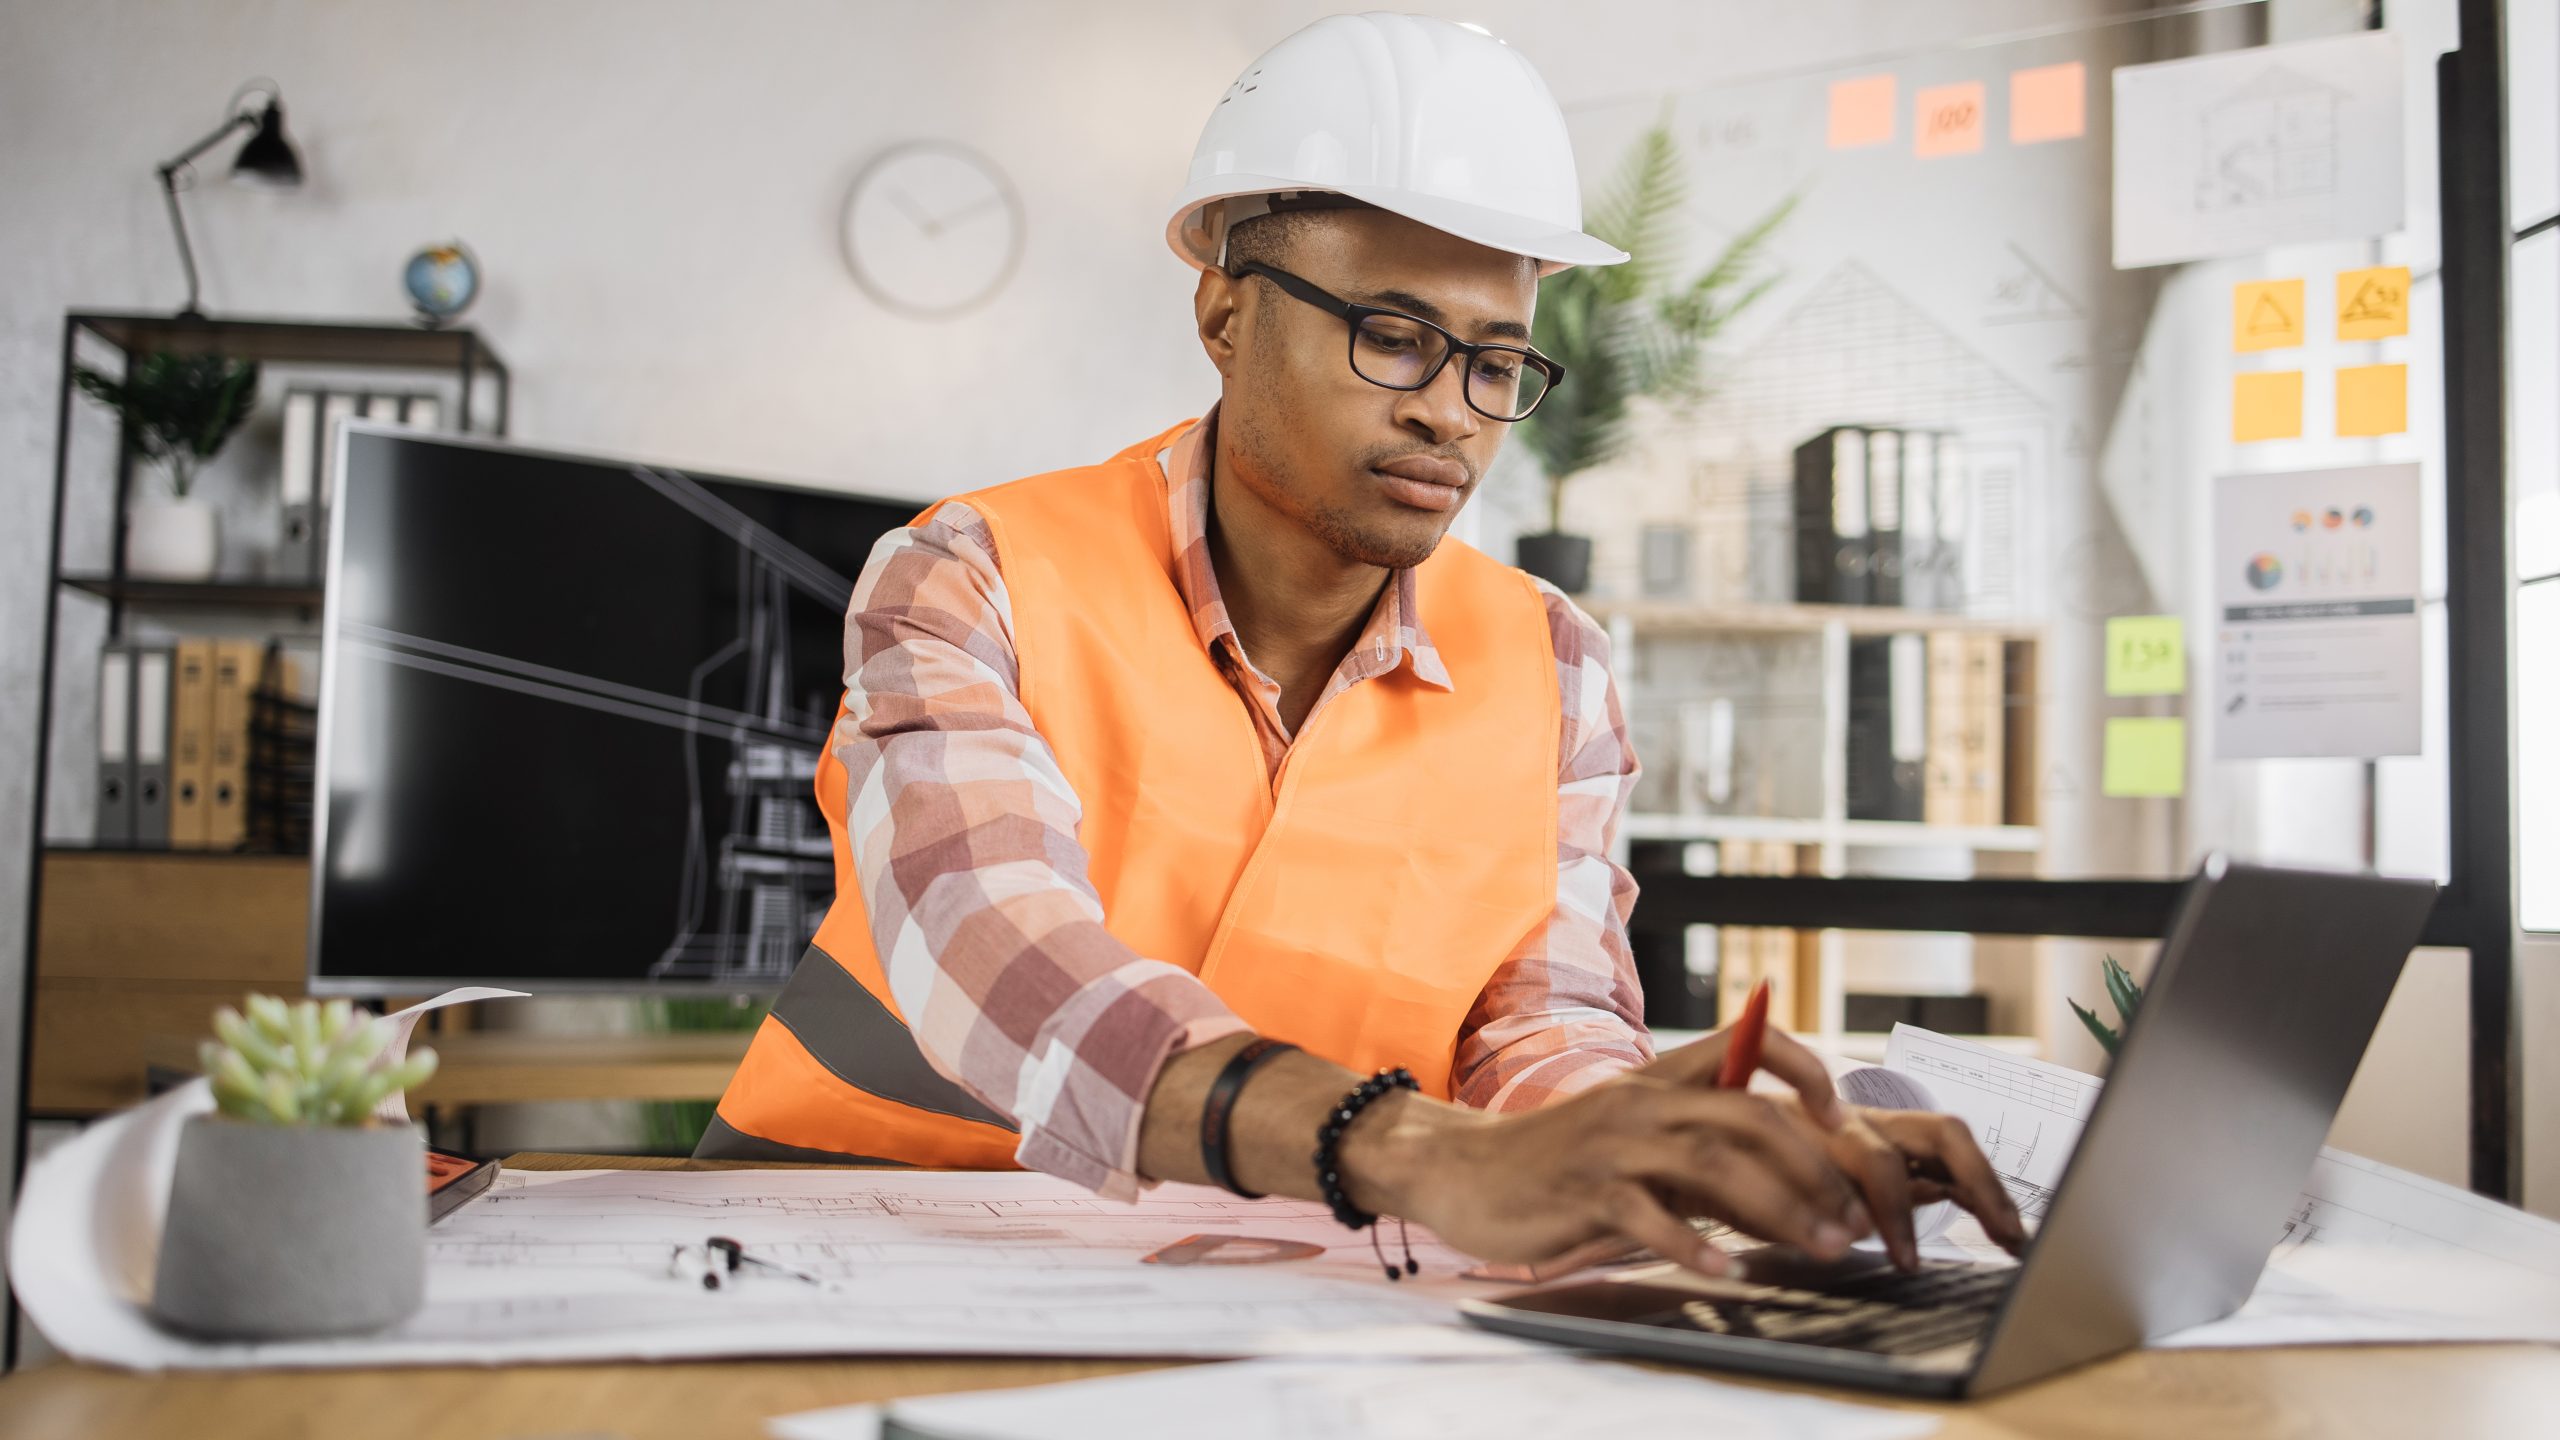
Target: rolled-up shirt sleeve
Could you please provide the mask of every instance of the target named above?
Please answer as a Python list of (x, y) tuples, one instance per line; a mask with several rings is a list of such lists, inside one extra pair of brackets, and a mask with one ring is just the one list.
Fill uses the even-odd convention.
[(873, 938), (899, 1010), (932, 1066), (1019, 1126), (1018, 1161), (1120, 1200), (1139, 1193), (1136, 1159), (1143, 1105), (1163, 1065), (1175, 1055), (1247, 1028), (1200, 980), (1178, 966), (1140, 955), (1109, 933), (1077, 834), (1082, 806), (1021, 700), (1008, 599), (990, 528), (965, 502), (947, 502), (925, 521), (883, 537), (857, 583), (845, 634), (847, 709), (829, 743), (848, 776), (848, 839)]
[(1611, 841), (1640, 771), (1611, 672), (1607, 635), (1563, 595), (1542, 583), (1558, 669), (1563, 722), (1559, 748), (1556, 901), (1547, 923), (1532, 930), (1489, 980), (1460, 1034), (1453, 1071), (1453, 1097), (1464, 1104), (1498, 1112), (1532, 1109), (1650, 1061), (1653, 1053), (1627, 930), (1638, 888), (1631, 875), (1611, 858)]

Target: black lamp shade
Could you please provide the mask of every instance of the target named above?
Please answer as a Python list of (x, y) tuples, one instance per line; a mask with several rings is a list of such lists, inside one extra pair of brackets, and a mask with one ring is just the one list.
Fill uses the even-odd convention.
[(294, 188), (302, 184), (303, 172), (298, 157), (284, 134), (282, 107), (280, 101), (270, 101), (260, 116), (257, 130), (238, 152), (231, 173), (233, 180), (274, 188)]

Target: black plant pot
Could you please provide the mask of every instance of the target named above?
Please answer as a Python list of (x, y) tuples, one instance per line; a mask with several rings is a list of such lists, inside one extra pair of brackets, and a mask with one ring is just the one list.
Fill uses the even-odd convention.
[(1569, 595), (1578, 595), (1586, 589), (1589, 582), (1592, 541), (1587, 537), (1561, 532), (1545, 532), (1519, 535), (1516, 553), (1518, 566), (1532, 575), (1547, 581)]

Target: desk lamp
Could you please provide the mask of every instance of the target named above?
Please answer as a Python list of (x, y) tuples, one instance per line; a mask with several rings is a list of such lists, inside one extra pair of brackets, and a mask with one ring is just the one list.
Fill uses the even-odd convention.
[[(280, 190), (298, 188), (304, 176), (298, 156), (285, 137), (280, 93), (273, 81), (255, 80), (240, 88), (229, 103), (230, 117), (217, 129), (157, 169), (175, 231), (188, 286), (187, 303), (177, 314), (184, 319), (205, 319), (198, 305), (199, 281), (178, 197), (181, 188), (192, 188), (193, 160), (244, 127), (255, 131), (235, 156), (229, 176), (236, 182)], [(266, 99), (263, 107), (242, 105), (243, 98), (263, 90)], [(188, 186), (179, 184), (182, 174), (188, 178)]]

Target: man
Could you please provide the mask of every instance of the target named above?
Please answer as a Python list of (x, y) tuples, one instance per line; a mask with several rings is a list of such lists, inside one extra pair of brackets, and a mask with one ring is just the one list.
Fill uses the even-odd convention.
[[(1627, 1239), (1710, 1273), (1724, 1264), (1687, 1221), (1708, 1215), (1827, 1257), (1879, 1229), (1897, 1260), (1915, 1264), (1911, 1205), (1952, 1194), (2006, 1241), (2022, 1238), (2015, 1212), (1962, 1125), (1944, 1117), (1845, 1110), (1810, 1053), (1773, 1034), (1765, 1063), (1802, 1095), (1783, 1102), (1714, 1087), (1724, 1036), (1654, 1057), (1624, 933), (1636, 886), (1607, 852), (1636, 769), (1598, 628), (1559, 593), (1444, 536), (1516, 421), (1561, 377), (1526, 345), (1541, 275), (1627, 257), (1580, 231), (1579, 191), (1560, 114), (1530, 65), (1481, 31), (1405, 16), (1324, 19), (1255, 61), (1213, 110), (1168, 239), (1197, 268), (1196, 332), (1222, 383), (1213, 409), (1103, 463), (952, 498), (880, 543), (856, 588), (847, 634), (847, 694), (816, 784), (837, 848), (838, 900), (726, 1094), (701, 1153), (744, 1158), (869, 1157), (936, 1166), (1032, 1165), (1114, 1197), (1166, 1178), (1330, 1201), (1349, 1224), (1404, 1215), (1485, 1258), (1536, 1262)], [(1359, 1087), (1363, 1072), (1402, 1066), (1419, 1088)]]

